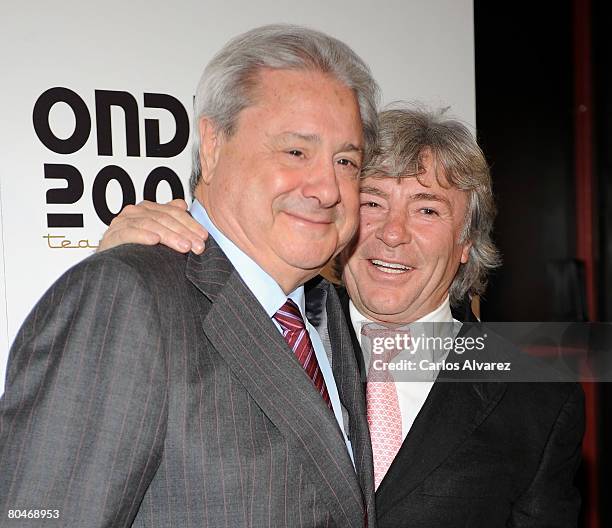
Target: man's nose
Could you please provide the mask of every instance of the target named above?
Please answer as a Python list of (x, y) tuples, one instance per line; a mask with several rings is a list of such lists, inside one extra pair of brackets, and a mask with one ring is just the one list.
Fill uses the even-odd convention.
[(331, 208), (341, 201), (341, 197), (334, 163), (331, 161), (321, 161), (312, 167), (306, 183), (303, 187), (303, 193), (306, 198), (313, 198), (317, 200), (321, 208)]
[(379, 227), (376, 232), (376, 236), (389, 247), (395, 247), (401, 244), (410, 242), (411, 236), (409, 221), (406, 214), (398, 211), (390, 211)]

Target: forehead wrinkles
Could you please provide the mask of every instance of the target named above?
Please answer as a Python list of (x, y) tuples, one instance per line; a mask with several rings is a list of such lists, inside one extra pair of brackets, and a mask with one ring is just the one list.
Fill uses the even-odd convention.
[(300, 70), (271, 70), (267, 69), (257, 75), (258, 80), (250, 91), (253, 96), (249, 105), (239, 114), (238, 119), (249, 109), (266, 111), (281, 112), (285, 117), (285, 129), (276, 130), (277, 135), (293, 133), (310, 142), (320, 141), (322, 132), (331, 131), (338, 135), (336, 139), (339, 144), (346, 145), (339, 150), (365, 150), (362, 126), (358, 102), (354, 91), (333, 76), (318, 71)]

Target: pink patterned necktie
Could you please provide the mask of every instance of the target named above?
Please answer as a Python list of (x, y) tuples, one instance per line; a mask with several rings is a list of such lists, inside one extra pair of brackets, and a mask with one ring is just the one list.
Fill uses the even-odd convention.
[(288, 298), (285, 303), (276, 313), (273, 317), (281, 327), (284, 338), (315, 387), (331, 410), (331, 404), (330, 399), (314, 350), (310, 337), (306, 329), (304, 321), (298, 308), (294, 301)]
[[(373, 453), (375, 489), (379, 486), (402, 444), (402, 421), (397, 391), (393, 377), (389, 371), (380, 367), (373, 368), (374, 360), (381, 360), (382, 365), (387, 365), (400, 351), (396, 349), (386, 349), (381, 353), (374, 354), (373, 347), (370, 347), (370, 361), (366, 389), (366, 408)], [(362, 335), (367, 336), (372, 344), (374, 338), (382, 338), (393, 337), (398, 333), (394, 330), (384, 329), (367, 324), (362, 327)]]

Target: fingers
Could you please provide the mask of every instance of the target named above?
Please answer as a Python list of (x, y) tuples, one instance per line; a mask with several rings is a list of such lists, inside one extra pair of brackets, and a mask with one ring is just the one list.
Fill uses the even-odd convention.
[[(171, 205), (171, 206), (179, 208), (185, 211), (186, 211), (188, 210), (188, 206), (186, 201), (182, 199), (176, 199), (172, 200), (165, 205)], [(154, 202), (150, 202), (148, 203), (152, 203)]]
[(157, 233), (138, 228), (125, 227), (121, 228), (116, 227), (112, 227), (107, 230), (102, 238), (96, 251), (99, 252), (120, 245), (128, 243), (134, 243), (146, 245), (155, 245), (160, 243), (160, 237)]
[(195, 253), (201, 253), (204, 249), (204, 241), (208, 236), (207, 231), (187, 213), (187, 204), (182, 200), (174, 200), (166, 204), (158, 204), (154, 202), (144, 201), (136, 205), (126, 206), (123, 210), (111, 223), (100, 243), (99, 251), (125, 243), (137, 243), (149, 245), (160, 243), (180, 252), (184, 253), (191, 250)]
[(187, 211), (187, 205), (185, 201), (180, 199), (176, 199), (166, 204), (160, 204), (148, 201), (143, 201), (135, 206), (129, 206), (124, 209), (127, 216), (133, 216), (139, 218), (146, 216), (159, 223), (183, 238), (195, 244), (199, 243), (208, 238), (208, 233)]

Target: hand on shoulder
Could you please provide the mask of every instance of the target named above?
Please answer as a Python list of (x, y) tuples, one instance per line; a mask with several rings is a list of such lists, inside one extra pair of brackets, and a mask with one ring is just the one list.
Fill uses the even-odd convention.
[(204, 245), (209, 233), (189, 214), (187, 203), (181, 199), (176, 199), (164, 204), (160, 204), (145, 200), (136, 205), (127, 205), (118, 216), (114, 218), (101, 240), (97, 251), (100, 252), (122, 244), (133, 243), (148, 245), (163, 244), (176, 251), (183, 253), (190, 251), (200, 255), (204, 250)]

